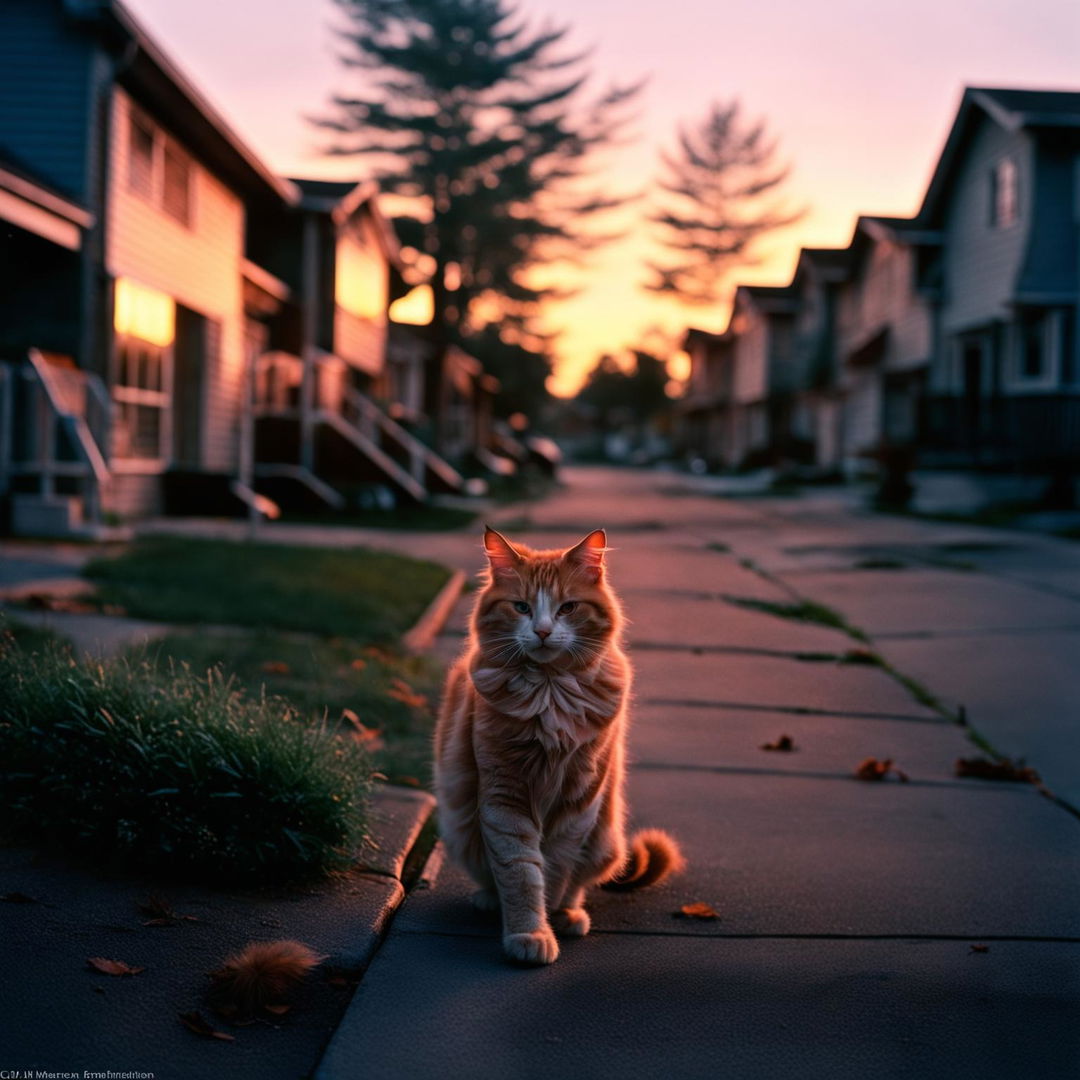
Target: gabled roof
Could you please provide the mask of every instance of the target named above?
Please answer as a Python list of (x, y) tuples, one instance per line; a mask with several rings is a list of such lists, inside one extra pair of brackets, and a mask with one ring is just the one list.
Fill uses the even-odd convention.
[(967, 87), (964, 91), (955, 117), (927, 189), (922, 206), (915, 218), (922, 227), (932, 227), (979, 115), (988, 116), (1007, 131), (1028, 130), (1036, 137), (1071, 129), (1080, 131), (1080, 91), (1027, 90), (1003, 88)]
[(121, 52), (122, 58), (117, 66), (117, 80), (136, 96), (137, 101), (160, 114), (177, 135), (189, 143), (191, 148), (226, 180), (247, 193), (293, 202), (297, 194), (288, 182), (276, 176), (245, 143), (124, 5), (120, 0), (63, 0), (64, 11), (70, 17), (99, 30), (104, 41)]
[(804, 248), (800, 250), (790, 287), (796, 286), (808, 266), (812, 266), (818, 277), (827, 282), (841, 282), (847, 279), (852, 262), (852, 253), (850, 248)]
[(736, 303), (741, 296), (746, 297), (765, 314), (791, 314), (796, 311), (798, 303), (798, 291), (790, 284), (785, 286), (739, 285), (736, 290)]
[(377, 201), (378, 190), (377, 185), (370, 181), (331, 181), (291, 177), (289, 182), (299, 191), (299, 209), (328, 214), (336, 225), (342, 225), (362, 208), (369, 214), (378, 232), (385, 256), (398, 270), (402, 268), (399, 240), (393, 226), (383, 214)]

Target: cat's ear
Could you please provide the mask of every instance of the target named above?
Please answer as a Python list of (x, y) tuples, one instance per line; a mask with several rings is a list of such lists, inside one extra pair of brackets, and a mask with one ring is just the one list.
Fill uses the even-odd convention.
[(489, 526), (485, 526), (484, 541), (485, 552), (489, 561), (493, 577), (515, 574), (521, 559), (520, 554), (506, 538)]
[(598, 583), (602, 577), (604, 565), (604, 554), (608, 550), (605, 530), (599, 529), (592, 532), (576, 545), (568, 550), (564, 557), (567, 562), (581, 567), (587, 579), (594, 584)]

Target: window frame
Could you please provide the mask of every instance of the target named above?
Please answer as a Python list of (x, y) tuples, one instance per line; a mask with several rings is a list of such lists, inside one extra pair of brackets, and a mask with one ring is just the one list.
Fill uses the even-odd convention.
[[(136, 104), (130, 103), (127, 117), (127, 190), (149, 203), (175, 223), (190, 231), (194, 231), (197, 211), (196, 188), (196, 174), (197, 164), (193, 156), (176, 140), (169, 135)], [(186, 173), (185, 193), (183, 215), (176, 212), (167, 197), (168, 190), (167, 179), (168, 161), (171, 156), (173, 161), (182, 163)], [(135, 132), (137, 128), (152, 138), (149, 174), (145, 187), (136, 182), (133, 170)]]
[[(111, 388), (111, 397), (116, 407), (114, 424), (113, 455), (116, 471), (123, 472), (163, 471), (167, 466), (171, 441), (172, 403), (172, 373), (173, 345), (163, 346), (154, 344), (132, 334), (116, 332), (115, 341), (116, 377)], [(123, 417), (126, 406), (136, 408), (154, 408), (160, 410), (157, 453), (153, 455), (136, 450), (129, 428), (126, 447), (121, 447), (117, 439), (119, 428), (126, 423)], [(130, 362), (138, 349), (156, 355), (159, 389), (154, 389), (131, 380)]]

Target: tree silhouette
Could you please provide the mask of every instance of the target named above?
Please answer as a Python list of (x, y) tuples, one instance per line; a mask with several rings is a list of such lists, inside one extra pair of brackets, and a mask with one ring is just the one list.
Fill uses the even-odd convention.
[(597, 152), (617, 139), (627, 122), (624, 106), (634, 98), (638, 86), (617, 86), (586, 100), (585, 55), (565, 52), (566, 27), (533, 28), (507, 0), (335, 0), (347, 19), (342, 62), (361, 74), (359, 94), (334, 96), (332, 114), (313, 121), (334, 134), (328, 153), (364, 157), (383, 190), (408, 197), (410, 209), (395, 220), (405, 247), (417, 253), (416, 266), (429, 278), (434, 296), (434, 327), (450, 341), (493, 320), (528, 332), (540, 302), (570, 293), (538, 282), (533, 271), (556, 261), (576, 258), (608, 238), (585, 227), (595, 216), (626, 201), (617, 195), (589, 189)]
[(658, 183), (667, 198), (650, 220), (660, 227), (660, 240), (669, 257), (666, 261), (646, 263), (652, 275), (645, 288), (653, 292), (676, 295), (683, 300), (699, 304), (715, 304), (721, 297), (721, 286), (733, 270), (755, 263), (755, 244), (768, 233), (801, 219), (805, 210), (789, 210), (781, 190), (791, 170), (777, 162), (777, 142), (766, 133), (765, 121), (745, 122), (738, 99), (725, 105), (713, 103), (704, 122), (693, 131), (679, 130), (677, 155), (660, 153), (666, 174)]

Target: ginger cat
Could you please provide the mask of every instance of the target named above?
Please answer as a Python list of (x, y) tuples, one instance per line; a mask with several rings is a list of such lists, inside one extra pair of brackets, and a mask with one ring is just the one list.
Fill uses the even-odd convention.
[(646, 830), (625, 838), (624, 749), (632, 668), (621, 647), (622, 615), (618, 599), (605, 580), (606, 533), (597, 529), (570, 550), (538, 551), (514, 545), (490, 527), (483, 538), (490, 571), (475, 604), (468, 647), (449, 672), (437, 729), (435, 775), (441, 833), (448, 852), (480, 885), (473, 904), (483, 909), (501, 908), (504, 952), (515, 961), (546, 965), (559, 957), (556, 935), (583, 936), (591, 929), (583, 898), (588, 887), (601, 882), (612, 888), (637, 888), (657, 882), (684, 866), (677, 843), (660, 830)]

